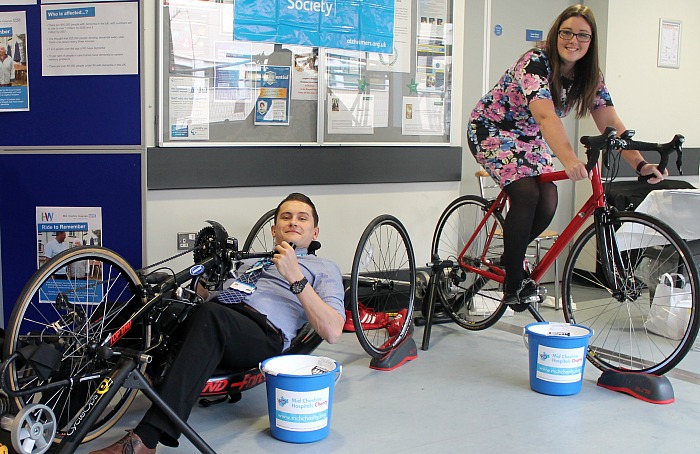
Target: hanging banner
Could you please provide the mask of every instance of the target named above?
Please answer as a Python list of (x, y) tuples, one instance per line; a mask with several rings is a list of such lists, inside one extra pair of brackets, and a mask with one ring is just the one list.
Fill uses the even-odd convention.
[(235, 4), (234, 17), (234, 40), (265, 42), (381, 53), (392, 53), (394, 32), (394, 0), (281, 0), (277, 1), (263, 0), (237, 0)]

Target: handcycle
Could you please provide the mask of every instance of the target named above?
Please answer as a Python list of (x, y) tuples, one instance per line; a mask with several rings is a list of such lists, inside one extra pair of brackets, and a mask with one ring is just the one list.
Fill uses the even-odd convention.
[[(617, 137), (614, 128), (608, 128), (602, 135), (581, 137), (581, 143), (585, 146), (592, 193), (541, 260), (527, 273), (538, 284), (557, 258), (570, 246), (562, 277), (561, 298), (565, 322), (585, 325), (592, 329), (587, 359), (598, 368), (663, 375), (677, 365), (692, 347), (700, 322), (697, 304), (700, 287), (697, 268), (690, 250), (684, 240), (664, 222), (642, 213), (617, 210), (608, 205), (598, 162), (602, 151), (604, 164), (612, 169), (606, 182), (613, 180), (621, 154), (612, 152), (628, 149), (655, 150), (660, 154), (659, 171), (664, 171), (671, 153), (677, 152), (676, 166), (681, 169), (683, 136), (677, 135), (667, 144), (632, 141), (633, 131), (628, 131)], [(502, 190), (494, 201), (470, 194), (457, 198), (442, 213), (433, 236), (431, 274), (423, 311), (426, 323), (422, 348), (428, 350), (431, 330), (437, 314), (469, 330), (483, 330), (495, 324), (508, 309), (501, 301), (505, 273), (500, 264), (503, 247), (502, 229), (508, 197)], [(677, 320), (684, 333), (678, 340), (654, 334), (649, 326), (651, 310), (664, 310), (654, 298), (655, 287), (663, 273), (677, 273), (688, 286), (692, 302), (687, 319)], [(539, 182), (553, 182), (567, 179), (564, 170), (537, 176)], [(545, 321), (535, 304), (526, 308), (538, 322)]]
[[(168, 414), (168, 409), (153, 390), (148, 380), (156, 380), (165, 373), (167, 355), (171, 347), (171, 335), (186, 317), (189, 310), (202, 301), (196, 290), (200, 284), (214, 290), (228, 277), (236, 262), (241, 259), (272, 256), (269, 251), (255, 252), (255, 245), (265, 244), (263, 229), (269, 223), (270, 213), (265, 213), (246, 240), (247, 251), (238, 251), (237, 239), (229, 237), (224, 227), (213, 221), (198, 233), (193, 251), (194, 264), (178, 273), (162, 265), (166, 260), (137, 271), (115, 252), (101, 247), (77, 247), (63, 253), (42, 266), (24, 287), (8, 324), (0, 382), (17, 414), (3, 417), (3, 428), (12, 432), (12, 443), (19, 452), (38, 454), (49, 448), (52, 442), (58, 443), (58, 452), (73, 452), (79, 444), (96, 438), (113, 426), (126, 411), (139, 389)], [(261, 371), (256, 368), (244, 371), (217, 371), (200, 393), (207, 399), (216, 395), (236, 401), (241, 392), (265, 382)], [(283, 354), (306, 354), (314, 350), (323, 340), (307, 322)], [(171, 414), (171, 418), (180, 428), (185, 436), (202, 452), (212, 452), (203, 440), (183, 421)], [(79, 263), (89, 271), (85, 277), (56, 281), (52, 276), (60, 270)], [(408, 322), (393, 339), (398, 342), (408, 334)], [(405, 302), (412, 310), (413, 298)]]

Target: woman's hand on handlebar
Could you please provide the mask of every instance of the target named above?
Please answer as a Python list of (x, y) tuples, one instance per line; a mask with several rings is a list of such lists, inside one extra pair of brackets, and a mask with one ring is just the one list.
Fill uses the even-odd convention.
[(656, 164), (645, 164), (640, 170), (640, 175), (645, 178), (648, 183), (652, 184), (656, 184), (664, 180), (668, 175), (668, 170), (665, 168), (663, 174), (659, 171)]
[(565, 172), (568, 178), (573, 181), (577, 181), (582, 180), (589, 177), (589, 173), (586, 168), (584, 163), (578, 160), (574, 160), (569, 163), (563, 164), (565, 168)]

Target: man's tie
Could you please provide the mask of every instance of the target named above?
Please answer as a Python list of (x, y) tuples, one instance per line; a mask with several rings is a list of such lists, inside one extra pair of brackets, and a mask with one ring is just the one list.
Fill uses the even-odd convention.
[(271, 258), (265, 258), (258, 261), (241, 275), (226, 289), (219, 293), (218, 298), (220, 302), (228, 304), (238, 303), (242, 302), (256, 290), (256, 283), (263, 271), (273, 264)]

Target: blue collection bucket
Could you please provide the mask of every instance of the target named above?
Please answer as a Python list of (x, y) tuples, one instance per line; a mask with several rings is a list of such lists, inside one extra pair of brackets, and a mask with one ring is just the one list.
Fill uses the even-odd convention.
[(526, 346), (529, 350), (529, 365), (530, 385), (533, 390), (547, 395), (572, 395), (578, 393), (581, 389), (589, 339), (592, 334), (592, 330), (584, 326), (565, 323), (557, 323), (540, 322), (527, 325), (524, 330), (524, 338)]
[(329, 435), (334, 386), (342, 373), (342, 366), (331, 358), (307, 355), (284, 355), (267, 359), (260, 364), (260, 370), (265, 374), (271, 435), (282, 441), (296, 443), (308, 443), (323, 439)]

